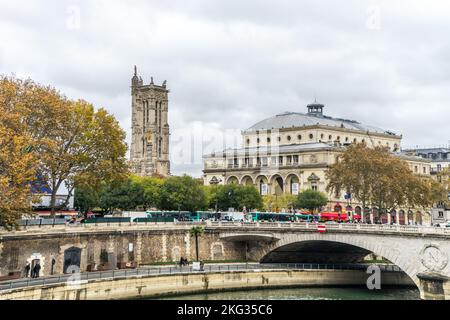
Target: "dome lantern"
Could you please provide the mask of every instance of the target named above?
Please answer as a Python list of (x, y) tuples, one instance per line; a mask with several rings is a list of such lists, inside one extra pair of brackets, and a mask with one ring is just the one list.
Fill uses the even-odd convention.
[(323, 111), (324, 105), (319, 103), (315, 100), (314, 103), (308, 104), (307, 106), (308, 110), (308, 114), (311, 115), (323, 115)]

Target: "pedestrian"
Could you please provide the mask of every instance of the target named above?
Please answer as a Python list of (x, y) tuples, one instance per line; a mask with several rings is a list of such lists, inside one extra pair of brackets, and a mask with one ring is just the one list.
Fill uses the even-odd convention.
[(39, 276), (39, 274), (41, 267), (39, 263), (39, 261), (35, 266), (33, 270), (34, 272), (34, 278), (38, 278)]
[(25, 267), (25, 277), (28, 278), (29, 276), (30, 270), (31, 266), (30, 268), (30, 263), (27, 263)]

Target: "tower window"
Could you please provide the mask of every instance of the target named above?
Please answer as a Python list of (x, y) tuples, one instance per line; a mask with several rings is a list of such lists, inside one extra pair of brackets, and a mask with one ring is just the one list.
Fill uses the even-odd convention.
[(313, 139), (314, 135), (313, 137), (313, 134), (310, 134), (309, 137), (311, 139)]
[(291, 141), (291, 136), (289, 134), (287, 137), (288, 142), (289, 141)]
[(298, 140), (301, 140), (302, 139), (302, 135), (298, 135)]
[(329, 139), (331, 142), (332, 139), (332, 135), (329, 135)]
[(267, 142), (270, 143), (271, 141), (271, 139), (269, 138), (267, 138)]

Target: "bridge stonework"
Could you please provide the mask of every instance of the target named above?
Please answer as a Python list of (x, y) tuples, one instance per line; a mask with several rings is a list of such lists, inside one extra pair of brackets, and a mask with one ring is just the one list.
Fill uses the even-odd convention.
[[(340, 263), (361, 257), (372, 252), (387, 259), (401, 268), (413, 281), (421, 291), (421, 297), (425, 299), (450, 299), (450, 265), (448, 258), (450, 251), (450, 230), (401, 226), (349, 225), (329, 226), (326, 234), (318, 233), (315, 226), (307, 224), (247, 223), (219, 223), (209, 222), (204, 224), (205, 233), (199, 237), (199, 260), (269, 261), (273, 259), (292, 259), (288, 261), (273, 261), (277, 262), (312, 262), (317, 258), (329, 258), (331, 263), (336, 259), (343, 259)], [(31, 229), (13, 232), (0, 231), (0, 277), (6, 276), (11, 272), (23, 272), (26, 263), (40, 258), (46, 265), (41, 270), (41, 275), (62, 274), (67, 261), (66, 252), (74, 248), (80, 249), (79, 266), (82, 272), (95, 269), (100, 270), (110, 267), (111, 261), (121, 263), (134, 262), (141, 266), (164, 262), (178, 262), (180, 257), (185, 257), (192, 261), (196, 254), (195, 238), (190, 235), (191, 224), (162, 224), (145, 226), (139, 225), (125, 225), (70, 227), (57, 227), (46, 229)], [(309, 257), (312, 261), (301, 261)], [(55, 262), (51, 268), (53, 258)]]

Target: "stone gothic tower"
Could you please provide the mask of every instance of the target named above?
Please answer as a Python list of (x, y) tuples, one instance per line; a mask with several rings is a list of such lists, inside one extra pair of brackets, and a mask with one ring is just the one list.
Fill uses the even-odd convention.
[(133, 173), (142, 176), (149, 176), (157, 174), (167, 177), (170, 173), (169, 148), (168, 102), (168, 95), (169, 91), (166, 87), (166, 81), (161, 85), (154, 84), (152, 76), (150, 84), (144, 84), (142, 78), (138, 77), (136, 65), (135, 67), (131, 85), (132, 105), (132, 135), (130, 155), (130, 159)]

